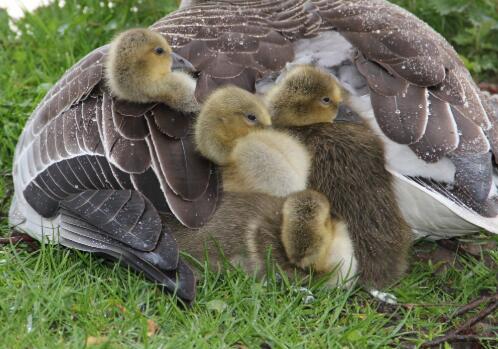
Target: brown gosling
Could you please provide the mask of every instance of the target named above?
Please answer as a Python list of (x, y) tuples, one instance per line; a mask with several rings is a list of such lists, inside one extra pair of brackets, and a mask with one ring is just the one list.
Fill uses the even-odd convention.
[(224, 190), (232, 192), (259, 192), (277, 196), (285, 196), (291, 193), (306, 189), (310, 160), (306, 147), (287, 133), (271, 129), (271, 120), (267, 109), (257, 96), (234, 86), (229, 86), (217, 90), (206, 100), (197, 119), (195, 127), (195, 140), (199, 151), (204, 156), (222, 167)]
[(330, 216), (330, 206), (326, 197), (319, 193), (311, 190), (306, 190), (289, 195), (286, 199), (259, 193), (225, 193), (223, 201), (213, 218), (203, 227), (194, 233), (175, 222), (173, 217), (167, 218), (180, 249), (202, 262), (207, 259), (212, 270), (220, 270), (223, 266), (222, 255), (233, 264), (241, 267), (245, 272), (263, 277), (265, 273), (266, 260), (270, 248), (272, 260), (291, 278), (295, 276), (303, 278), (309, 275), (311, 269), (318, 277), (330, 273), (328, 285), (333, 286), (354, 276), (356, 272), (356, 262), (344, 223)]
[(312, 157), (312, 163), (308, 187), (325, 194), (330, 202), (332, 212), (345, 219), (352, 240), (358, 264), (360, 283), (369, 288), (383, 288), (399, 279), (406, 270), (409, 250), (412, 239), (412, 232), (402, 216), (396, 201), (392, 176), (385, 168), (384, 148), (382, 142), (365, 123), (332, 122), (337, 113), (337, 106), (344, 97), (340, 87), (328, 73), (310, 66), (300, 66), (291, 71), (269, 94), (267, 99), (272, 115), (273, 123), (289, 131), (306, 145)]
[(107, 83), (113, 95), (120, 99), (138, 103), (162, 102), (175, 109), (186, 112), (196, 112), (199, 108), (195, 96), (196, 81), (188, 74), (182, 71), (172, 71), (173, 66), (180, 61), (185, 67), (189, 64), (173, 52), (166, 39), (158, 33), (145, 29), (129, 29), (120, 34), (112, 41), (106, 61), (106, 77)]
[(266, 100), (272, 117), (272, 122), (275, 127), (299, 126), (303, 126), (320, 123), (329, 123), (333, 121), (337, 114), (339, 105), (343, 100), (344, 92), (333, 77), (325, 71), (309, 65), (300, 65), (288, 72), (284, 79), (270, 90), (266, 96)]

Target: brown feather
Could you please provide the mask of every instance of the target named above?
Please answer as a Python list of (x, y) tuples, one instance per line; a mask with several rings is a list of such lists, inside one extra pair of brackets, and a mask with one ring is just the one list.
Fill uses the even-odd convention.
[(129, 173), (143, 173), (150, 167), (151, 161), (147, 145), (144, 140), (129, 140), (123, 137), (119, 134), (114, 126), (112, 107), (112, 98), (106, 93), (104, 93), (102, 105), (102, 117), (101, 126), (103, 142), (106, 156), (113, 164), (122, 170)]
[(403, 218), (397, 205), (391, 176), (384, 167), (384, 155), (382, 142), (366, 125), (337, 122), (333, 124), (316, 124), (311, 126), (291, 128), (292, 133), (299, 137), (308, 148), (312, 155), (313, 161), (309, 182), (309, 187), (325, 194), (329, 199), (331, 206), (331, 212), (345, 220), (350, 235), (353, 241), (362, 284), (372, 287), (382, 288), (398, 279), (407, 268), (407, 257), (412, 238), (411, 230)]
[(418, 157), (429, 163), (434, 163), (440, 160), (449, 153), (453, 151), (457, 148), (459, 141), (458, 131), (455, 123), (453, 114), (448, 103), (440, 100), (431, 93), (429, 97), (429, 114), (428, 123), (423, 137), (417, 142), (409, 146), (416, 153)]
[(103, 73), (103, 66), (102, 61), (106, 51), (106, 46), (95, 50), (84, 58), (63, 76), (42, 101), (33, 114), (31, 127), (35, 135), (38, 134), (51, 118), (54, 118), (90, 93), (97, 84), (101, 81)]
[(182, 113), (170, 108), (164, 104), (158, 104), (152, 111), (155, 123), (158, 129), (164, 134), (168, 136), (173, 138), (178, 139), (186, 137), (190, 129), (191, 122), (194, 115), (187, 113)]
[(156, 104), (154, 103), (141, 103), (131, 102), (124, 100), (117, 99), (113, 99), (113, 110), (118, 113), (124, 116), (138, 117), (142, 117), (148, 111), (154, 108)]
[(465, 117), (459, 108), (453, 107), (452, 110), (459, 134), (460, 138), (459, 144), (456, 150), (451, 154), (458, 155), (464, 155), (482, 154), (488, 152), (490, 149), (490, 145), (482, 129), (473, 122)]
[(112, 117), (114, 126), (120, 136), (128, 140), (144, 140), (149, 134), (147, 123), (144, 116), (138, 117), (127, 116), (119, 113), (113, 108), (113, 113)]
[(356, 66), (361, 74), (366, 78), (370, 89), (383, 96), (395, 96), (401, 91), (405, 91), (408, 86), (408, 82), (405, 80), (394, 76), (388, 73), (383, 67), (376, 63), (368, 60), (361, 54), (358, 55), (355, 60)]
[(398, 143), (405, 144), (412, 144), (419, 141), (425, 133), (428, 120), (427, 107), (426, 89), (412, 85), (408, 85), (406, 91), (401, 91), (393, 96), (383, 96), (372, 90), (370, 95), (376, 118), (379, 125), (382, 130), (389, 138)]
[(210, 182), (211, 170), (211, 163), (202, 157), (197, 153), (194, 143), (190, 136), (178, 139), (171, 138), (163, 134), (154, 126), (153, 118), (149, 117), (147, 118), (151, 131), (151, 135), (150, 139), (153, 146), (161, 170), (170, 189), (184, 200), (195, 201), (205, 194)]

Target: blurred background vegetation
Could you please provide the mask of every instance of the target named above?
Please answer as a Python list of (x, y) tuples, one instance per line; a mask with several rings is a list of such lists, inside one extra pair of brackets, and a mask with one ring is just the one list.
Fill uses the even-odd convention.
[(428, 23), (437, 31), (443, 35), (455, 48), (477, 81), (498, 82), (498, 0), (392, 0), (392, 2), (402, 6)]

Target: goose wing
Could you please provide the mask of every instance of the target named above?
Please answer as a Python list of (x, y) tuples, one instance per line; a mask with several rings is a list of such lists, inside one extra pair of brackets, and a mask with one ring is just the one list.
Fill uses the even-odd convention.
[[(45, 222), (51, 226), (58, 225), (59, 242), (67, 246), (105, 254), (143, 272), (150, 278), (187, 301), (192, 300), (195, 293), (195, 280), (192, 272), (178, 257), (178, 249), (168, 230), (147, 218), (145, 212), (157, 218), (159, 212), (172, 212), (185, 225), (193, 228), (201, 226), (215, 211), (219, 197), (218, 175), (215, 168), (195, 152), (190, 133), (193, 115), (176, 111), (163, 104), (135, 104), (117, 100), (109, 92), (104, 80), (104, 61), (109, 47), (105, 46), (95, 50), (81, 60), (56, 83), (30, 117), (18, 143), (14, 161), (14, 178), (17, 200), (13, 210), (25, 218), (18, 227), (37, 237), (43, 236)], [(97, 198), (88, 198), (85, 205), (70, 206), (72, 198), (82, 198), (89, 193), (95, 193)], [(103, 210), (98, 195), (109, 193), (118, 200), (107, 200)], [(135, 204), (141, 193), (152, 203), (145, 208)], [(87, 214), (88, 203), (98, 213)], [(161, 261), (169, 261), (167, 267)]]
[(376, 118), (381, 128), (388, 137), (401, 144), (407, 144), (416, 152), (418, 156), (428, 162), (435, 162), (449, 154), (459, 156), (484, 154), (490, 150), (490, 143), (486, 135), (494, 126), (496, 120), (486, 113), (479, 91), (457, 54), (447, 41), (426, 24), (413, 15), (397, 6), (381, 0), (358, 1), (341, 0), (337, 1), (315, 1), (322, 19), (330, 24), (359, 50), (356, 62), (358, 69), (367, 80), (371, 91), (371, 98)]
[[(489, 103), (482, 95), (455, 51), (444, 38), (423, 22), (402, 8), (382, 0), (336, 1), (314, 1), (322, 18), (358, 49), (355, 65), (366, 79), (370, 90), (370, 98), (377, 123), (388, 138), (398, 143), (408, 145), (418, 157), (428, 163), (435, 163), (445, 157), (449, 158), (455, 167), (454, 188), (449, 194), (458, 206), (464, 206), (486, 217), (498, 216), (498, 209), (493, 193), (491, 153), (498, 150), (496, 139), (497, 120)], [(470, 175), (480, 168), (479, 176)]]
[(496, 120), (486, 112), (486, 104), (472, 78), (454, 50), (447, 41), (426, 24), (405, 10), (384, 0), (316, 0), (236, 1), (207, 1), (175, 12), (156, 22), (151, 28), (163, 34), (172, 44), (175, 50), (190, 61), (199, 72), (197, 94), (200, 100), (217, 86), (229, 83), (254, 91), (255, 82), (279, 71), (294, 58), (293, 44), (296, 40), (314, 36), (327, 30), (336, 30), (358, 49), (355, 65), (368, 82), (374, 112), (379, 125), (386, 136), (397, 143), (409, 145), (418, 156), (427, 162), (435, 162), (450, 154), (456, 156), (480, 155), (498, 147), (493, 131)]
[[(190, 131), (194, 115), (174, 110), (161, 103), (147, 104), (131, 103), (115, 99), (107, 89), (104, 79), (104, 62), (109, 46), (103, 46), (86, 56), (65, 74), (48, 93), (30, 117), (16, 149), (16, 163), (21, 177), (19, 188), (22, 192), (36, 176), (62, 160), (84, 155), (95, 155), (104, 156), (112, 166), (129, 177), (133, 188), (151, 197), (156, 208), (165, 211), (171, 210), (184, 225), (194, 228), (203, 225), (215, 211), (219, 195), (216, 169), (195, 151)], [(107, 179), (103, 178), (97, 184), (106, 184)]]

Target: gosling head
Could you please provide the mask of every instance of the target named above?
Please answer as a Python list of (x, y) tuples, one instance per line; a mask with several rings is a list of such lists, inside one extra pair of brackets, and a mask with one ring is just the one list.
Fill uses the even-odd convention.
[(303, 126), (317, 123), (332, 122), (335, 118), (337, 114), (339, 103), (342, 102), (342, 90), (334, 78), (327, 72), (315, 67), (308, 65), (303, 65), (293, 69), (268, 93), (267, 100), (274, 125), (280, 127)]
[(286, 253), (291, 263), (303, 269), (311, 268), (318, 272), (329, 272), (328, 256), (335, 234), (335, 222), (330, 215), (330, 205), (328, 199), (322, 194), (312, 190), (306, 190), (292, 194), (287, 197), (283, 206), (283, 218), (281, 235), (282, 242)]
[[(192, 81), (188, 74), (182, 74), (181, 78), (172, 74), (172, 70), (181, 69), (192, 72), (193, 67), (189, 62), (173, 52), (166, 39), (159, 34), (150, 30), (141, 28), (128, 30), (120, 34), (112, 41), (106, 62), (106, 78), (113, 95), (121, 99), (140, 103), (168, 101), (168, 95), (175, 93), (171, 88), (183, 80), (187, 84), (192, 85)], [(190, 88), (195, 88), (195, 84)]]
[(227, 86), (217, 90), (209, 96), (203, 105), (195, 126), (195, 139), (197, 147), (202, 155), (219, 165), (223, 165), (227, 163), (231, 152), (237, 140), (242, 137), (253, 131), (266, 128), (271, 125), (271, 118), (266, 108), (258, 97), (243, 89), (233, 86)]

